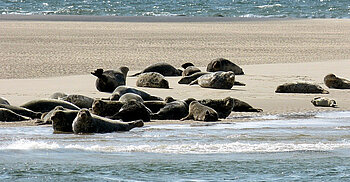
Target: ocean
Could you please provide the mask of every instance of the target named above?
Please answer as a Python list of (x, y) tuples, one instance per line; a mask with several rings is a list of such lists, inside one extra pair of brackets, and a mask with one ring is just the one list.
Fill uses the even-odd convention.
[(53, 134), (52, 127), (8, 127), (0, 128), (0, 181), (166, 181), (311, 181), (350, 181), (350, 111), (346, 112), (332, 112), (252, 117), (243, 122), (225, 123), (208, 123), (151, 125), (134, 129), (129, 132), (121, 132), (102, 134), (81, 135), (65, 134)]
[(212, 1), (204, 0), (0, 0), (0, 14), (44, 15), (50, 14), (65, 15), (85, 15), (108, 16), (191, 16), (214, 17), (243, 17), (266, 18), (350, 18), (350, 4), (349, 0), (210, 0)]

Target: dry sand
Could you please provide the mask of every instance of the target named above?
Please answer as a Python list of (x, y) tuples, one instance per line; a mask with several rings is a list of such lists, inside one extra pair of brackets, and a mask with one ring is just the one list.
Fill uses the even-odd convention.
[[(246, 74), (236, 76), (237, 81), (244, 82), (246, 86), (235, 86), (230, 90), (207, 89), (196, 86), (181, 85), (176, 83), (181, 77), (168, 77), (171, 89), (140, 88), (150, 93), (161, 97), (172, 96), (178, 99), (193, 97), (198, 99), (209, 98), (223, 98), (229, 96), (240, 99), (247, 102), (253, 106), (264, 110), (263, 114), (280, 114), (330, 111), (350, 110), (350, 90), (327, 89), (331, 93), (323, 96), (335, 99), (340, 108), (324, 108), (314, 107), (309, 101), (319, 94), (278, 94), (274, 92), (277, 86), (287, 82), (306, 81), (316, 83), (326, 88), (323, 82), (323, 77), (329, 73), (334, 73), (341, 77), (350, 78), (350, 20), (324, 20), (289, 20), (255, 21), (199, 22), (90, 22), (68, 21), (0, 21), (0, 86), (0, 96), (7, 98), (14, 105), (20, 105), (33, 99), (46, 98), (53, 93), (59, 91), (71, 94), (81, 94), (96, 98), (109, 96), (109, 94), (98, 92), (94, 86), (95, 78), (88, 73), (97, 68), (113, 69), (123, 65), (130, 67), (132, 73), (156, 62), (168, 62), (178, 67), (185, 62), (192, 62), (204, 70), (210, 60), (219, 57), (225, 57), (238, 64), (243, 68)], [(136, 78), (128, 77), (126, 85), (135, 86)], [(235, 118), (252, 114), (232, 112), (231, 117)], [(230, 119), (224, 121), (234, 121), (237, 119)]]

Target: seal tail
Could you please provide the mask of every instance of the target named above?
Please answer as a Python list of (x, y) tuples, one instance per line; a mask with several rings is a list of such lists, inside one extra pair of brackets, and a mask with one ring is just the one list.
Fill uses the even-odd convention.
[(140, 72), (136, 73), (132, 75), (130, 75), (130, 77), (134, 77), (139, 75), (143, 72)]

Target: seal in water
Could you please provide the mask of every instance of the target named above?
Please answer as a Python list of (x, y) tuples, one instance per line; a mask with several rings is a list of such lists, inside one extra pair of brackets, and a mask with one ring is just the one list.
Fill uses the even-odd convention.
[(342, 89), (350, 89), (350, 81), (346, 79), (342, 78), (340, 78), (336, 76), (333, 74), (329, 74), (324, 77), (324, 81), (325, 85), (329, 88)]
[(213, 60), (207, 65), (207, 71), (209, 72), (226, 71), (231, 71), (235, 73), (235, 75), (243, 75), (244, 73), (242, 69), (237, 65), (226, 59), (222, 58), (218, 58)]
[(142, 73), (138, 78), (136, 82), (136, 86), (141, 87), (159, 88), (169, 88), (169, 84), (167, 80), (166, 80), (164, 76), (159, 73), (155, 72), (149, 72), (145, 73)]
[(73, 131), (75, 134), (92, 133), (104, 133), (122, 131), (128, 131), (136, 127), (142, 127), (144, 124), (142, 120), (139, 120), (131, 122), (123, 122), (116, 120), (105, 118), (95, 115), (91, 115), (91, 114), (88, 109), (81, 109), (74, 120), (72, 126)]
[(126, 78), (127, 72), (130, 70), (126, 67), (120, 67), (119, 70), (109, 70), (105, 71), (102, 69), (98, 69), (93, 72), (91, 72), (91, 74), (97, 77), (96, 83), (95, 84), (98, 91), (112, 93), (118, 86), (122, 85), (126, 85)]
[(226, 72), (220, 71), (217, 72), (206, 74), (198, 78), (194, 81), (190, 83), (190, 85), (199, 84), (201, 87), (206, 88), (226, 89), (231, 89), (235, 82), (235, 74), (231, 71)]
[(337, 107), (336, 101), (335, 100), (323, 97), (314, 97), (311, 101), (311, 102), (314, 106), (327, 107)]
[(185, 120), (191, 119), (199, 121), (218, 121), (218, 113), (213, 109), (209, 107), (199, 103), (198, 101), (192, 101), (189, 106), (189, 114), (185, 117), (181, 119), (182, 121)]
[(19, 121), (30, 120), (31, 118), (24, 116), (18, 114), (8, 109), (4, 108), (0, 108), (0, 121), (4, 122)]
[(146, 92), (132, 87), (126, 86), (118, 86), (111, 95), (110, 100), (119, 100), (119, 98), (123, 95), (127, 93), (134, 93), (141, 96), (144, 101), (155, 100), (164, 100), (159, 97), (150, 95), (150, 94)]
[(65, 108), (75, 110), (79, 110), (80, 108), (73, 104), (69, 102), (55, 99), (41, 99), (37, 100), (33, 100), (26, 103), (20, 106), (29, 109), (36, 112), (40, 112), (43, 113), (48, 112), (55, 108), (57, 106), (61, 106)]
[(286, 84), (279, 85), (277, 88), (275, 92), (278, 93), (310, 93), (314, 94), (318, 93), (323, 94), (328, 94), (329, 92), (318, 85), (309, 83), (284, 83)]
[(145, 122), (149, 122), (150, 120), (150, 116), (152, 113), (152, 111), (148, 108), (141, 102), (139, 102), (135, 100), (130, 100), (124, 104), (121, 108), (118, 113), (117, 113), (111, 117), (109, 117), (107, 118), (114, 119), (120, 119), (125, 122), (129, 121), (133, 121), (141, 119), (142, 120)]
[(155, 72), (159, 73), (164, 76), (181, 76), (182, 72), (182, 70), (177, 69), (171, 65), (167, 63), (157, 63), (149, 66), (142, 71), (130, 76), (135, 76), (139, 75), (143, 73), (151, 72)]

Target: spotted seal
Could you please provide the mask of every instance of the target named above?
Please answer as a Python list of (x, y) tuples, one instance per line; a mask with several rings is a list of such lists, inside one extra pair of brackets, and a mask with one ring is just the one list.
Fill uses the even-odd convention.
[(206, 88), (226, 89), (231, 89), (235, 82), (235, 76), (234, 72), (230, 71), (227, 72), (219, 71), (217, 72), (206, 74), (198, 78), (194, 81), (190, 83), (190, 85), (199, 84), (201, 87)]
[(31, 110), (36, 112), (40, 112), (43, 113), (48, 112), (55, 108), (57, 106), (61, 106), (65, 108), (75, 110), (79, 110), (80, 108), (73, 104), (69, 102), (61, 100), (53, 99), (41, 99), (37, 100), (33, 100), (26, 103), (20, 106)]
[(95, 100), (94, 101), (92, 106), (92, 110), (91, 108), (93, 114), (105, 117), (106, 116), (112, 116), (116, 114), (121, 108), (124, 104), (123, 102), (117, 101), (113, 101), (97, 99)]
[(76, 117), (73, 121), (72, 127), (73, 131), (76, 134), (91, 133), (105, 133), (121, 131), (128, 131), (136, 127), (142, 127), (144, 124), (142, 120), (139, 120), (131, 122), (123, 122), (106, 118), (91, 114), (88, 109), (80, 109)]
[(0, 104), (3, 104), (10, 105), (10, 104), (5, 98), (1, 97), (0, 98)]
[(333, 74), (329, 74), (324, 77), (324, 81), (325, 85), (329, 88), (342, 89), (350, 89), (350, 81), (346, 79), (342, 78), (340, 78), (336, 76)]
[(116, 88), (121, 85), (126, 85), (126, 77), (127, 73), (129, 70), (129, 68), (122, 66), (124, 67), (121, 67), (117, 70), (108, 70), (104, 71), (103, 69), (98, 69), (93, 72), (91, 72), (91, 74), (97, 77), (95, 85), (98, 91), (99, 90), (101, 92), (106, 92), (110, 93), (114, 91), (115, 89)]
[(284, 83), (286, 84), (279, 85), (275, 91), (277, 93), (307, 93), (314, 94), (318, 93), (323, 94), (328, 94), (329, 92), (318, 85), (310, 83)]
[(144, 121), (145, 122), (149, 122), (150, 120), (150, 116), (152, 113), (152, 111), (148, 108), (141, 102), (140, 102), (133, 99), (125, 103), (118, 112), (114, 115), (107, 118), (114, 119), (121, 119), (121, 120), (126, 122), (129, 121), (139, 120), (140, 119)]
[(218, 58), (213, 60), (207, 65), (207, 71), (209, 72), (226, 71), (231, 71), (235, 73), (235, 75), (243, 75), (244, 73), (242, 69), (237, 65), (226, 59), (222, 58)]
[(169, 88), (169, 82), (166, 80), (164, 76), (159, 73), (155, 72), (146, 72), (148, 73), (144, 73), (140, 74), (136, 82), (136, 86), (141, 87), (159, 88)]
[(327, 107), (337, 107), (336, 101), (335, 100), (323, 97), (314, 97), (311, 101), (311, 102), (314, 106)]
[(19, 121), (30, 120), (31, 118), (24, 116), (18, 114), (8, 109), (4, 108), (0, 108), (0, 121), (3, 122)]
[(15, 106), (4, 104), (0, 104), (0, 108), (3, 108), (8, 109), (20, 115), (32, 118), (32, 119), (41, 118), (42, 113), (40, 112), (35, 112), (29, 109), (23, 107)]
[(164, 76), (181, 76), (182, 72), (182, 70), (177, 69), (171, 65), (167, 63), (156, 63), (149, 66), (142, 71), (138, 73), (131, 75), (132, 76), (137, 76), (143, 73), (151, 72), (155, 72), (159, 73)]
[(187, 116), (181, 119), (182, 121), (185, 120), (191, 119), (199, 121), (218, 121), (218, 113), (213, 109), (209, 107), (199, 103), (198, 101), (192, 101), (189, 106), (189, 112)]
[(162, 98), (155, 96), (153, 96), (146, 92), (132, 87), (126, 86), (118, 86), (111, 95), (110, 100), (119, 100), (119, 98), (123, 95), (127, 93), (134, 93), (141, 96), (144, 101), (153, 100), (163, 100)]

